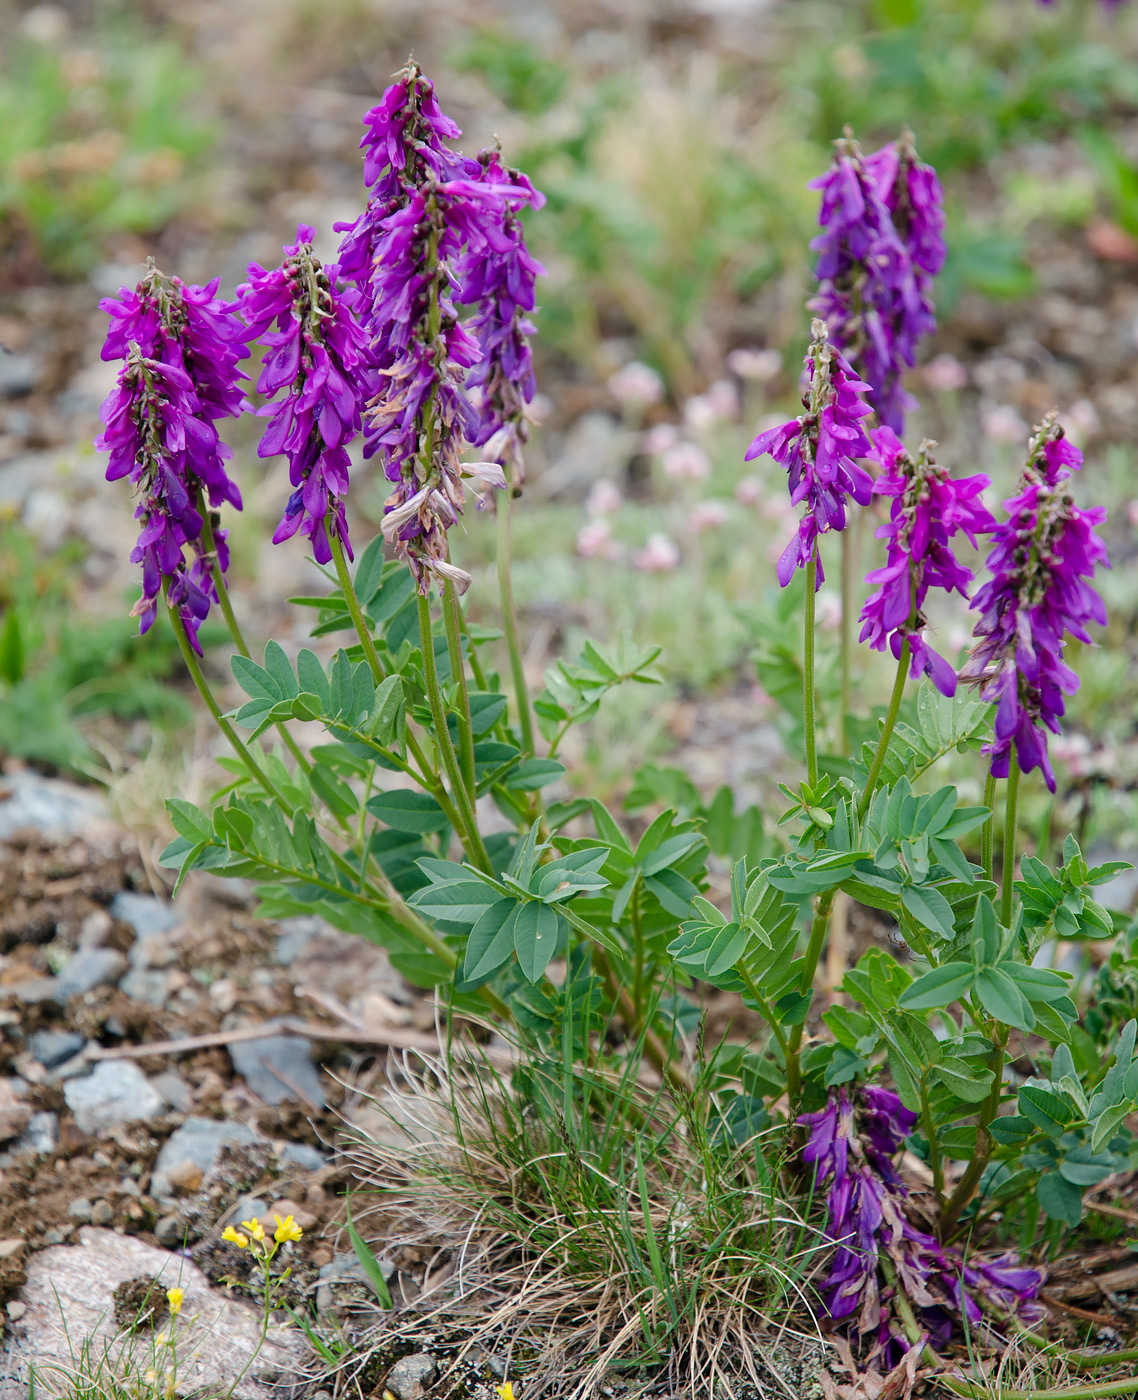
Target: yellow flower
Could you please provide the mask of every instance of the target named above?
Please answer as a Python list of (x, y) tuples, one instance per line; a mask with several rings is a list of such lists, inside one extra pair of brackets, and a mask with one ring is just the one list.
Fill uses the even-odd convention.
[(177, 1315), (182, 1306), (184, 1298), (184, 1290), (180, 1287), (175, 1287), (167, 1290), (167, 1298), (171, 1315)]
[(155, 1347), (160, 1348), (166, 1345), (167, 1339), (166, 1332), (162, 1331), (155, 1336)]
[(501, 1386), (496, 1387), (497, 1393), (501, 1400), (515, 1400), (512, 1383), (508, 1381)]
[(246, 1232), (254, 1240), (259, 1242), (264, 1239), (264, 1230), (259, 1220), (254, 1219), (241, 1222), (241, 1229)]
[(145, 1383), (149, 1385), (155, 1384), (157, 1380), (157, 1374), (154, 1368), (150, 1368), (145, 1373), (143, 1378)]
[(282, 1218), (278, 1213), (275, 1217), (277, 1224), (274, 1236), (277, 1243), (301, 1240), (303, 1232), (301, 1228), (290, 1214)]
[(222, 1236), (223, 1240), (233, 1243), (240, 1249), (244, 1249), (248, 1247), (249, 1239), (231, 1225), (224, 1228)]

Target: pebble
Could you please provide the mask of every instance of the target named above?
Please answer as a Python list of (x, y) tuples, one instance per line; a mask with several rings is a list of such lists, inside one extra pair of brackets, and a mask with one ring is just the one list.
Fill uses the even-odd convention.
[(6, 841), (16, 832), (29, 827), (55, 838), (89, 837), (93, 825), (102, 825), (106, 820), (106, 804), (94, 789), (44, 777), (30, 770), (5, 773), (2, 786), (6, 796), (0, 802), (0, 841)]
[(277, 1155), (282, 1164), (295, 1167), (303, 1171), (314, 1172), (321, 1170), (327, 1163), (326, 1155), (310, 1145), (298, 1143), (286, 1143), (280, 1149)]
[(160, 1198), (172, 1195), (169, 1172), (186, 1161), (196, 1163), (206, 1175), (213, 1169), (222, 1145), (251, 1145), (258, 1141), (257, 1135), (244, 1123), (211, 1119), (195, 1116), (190, 1118), (167, 1139), (156, 1160), (151, 1179), (151, 1195)]
[(113, 918), (122, 920), (133, 927), (139, 940), (152, 936), (166, 933), (181, 922), (171, 905), (153, 896), (123, 890), (115, 896), (111, 903), (109, 912)]
[(166, 1171), (166, 1180), (173, 1191), (180, 1195), (191, 1195), (199, 1189), (204, 1178), (203, 1168), (195, 1161), (187, 1159)]
[(421, 1400), (437, 1373), (437, 1364), (434, 1358), (425, 1353), (400, 1358), (389, 1373), (385, 1387), (399, 1400)]
[(294, 916), (278, 921), (279, 932), (276, 948), (276, 961), (283, 966), (288, 966), (302, 953), (313, 938), (327, 929), (328, 925), (317, 916)]
[(258, 1215), (261, 1224), (269, 1233), (276, 1230), (278, 1215), (282, 1220), (291, 1215), (302, 1231), (309, 1232), (318, 1224), (318, 1217), (298, 1203), (288, 1198), (281, 1198), (262, 1208)]
[(57, 1245), (63, 1243), (67, 1235), (62, 1231), (56, 1228), (51, 1228), (44, 1233), (43, 1240), (43, 1245), (48, 1246)]
[(190, 1085), (175, 1070), (166, 1070), (150, 1077), (149, 1082), (162, 1096), (171, 1109), (180, 1113), (188, 1112), (194, 1101)]
[(159, 1243), (166, 1248), (171, 1249), (180, 1245), (185, 1234), (185, 1227), (178, 1216), (171, 1214), (159, 1218), (154, 1227), (155, 1236)]
[[(361, 1262), (354, 1252), (338, 1255), (319, 1268), (316, 1295), (316, 1305), (319, 1312), (329, 1313), (338, 1301), (334, 1290), (338, 1287), (352, 1287), (361, 1295), (373, 1300), (374, 1291)], [(377, 1260), (385, 1282), (390, 1282), (396, 1270), (394, 1263), (380, 1256)]]
[(104, 1199), (94, 1201), (91, 1211), (91, 1223), (96, 1226), (108, 1226), (112, 1224), (114, 1217), (114, 1210), (108, 1201)]
[(86, 915), (80, 924), (78, 946), (81, 951), (103, 946), (113, 927), (113, 920), (106, 910), (99, 908)]
[(243, 1077), (251, 1090), (265, 1103), (272, 1106), (300, 1098), (312, 1106), (322, 1108), (326, 1101), (320, 1074), (312, 1060), (309, 1043), (305, 1038), (293, 1035), (279, 1034), (231, 1044), (228, 1048), (235, 1072)]
[(6, 1308), (7, 1315), (10, 1321), (16, 1322), (23, 1318), (27, 1310), (26, 1305), (22, 1302), (18, 1300), (12, 1300), (7, 1303)]
[(31, 1107), (20, 1099), (11, 1079), (0, 1079), (0, 1142), (16, 1137), (25, 1131), (30, 1122), (32, 1114)]
[(132, 1000), (160, 1008), (164, 1006), (169, 998), (170, 986), (169, 972), (155, 971), (136, 967), (124, 976), (119, 985), (122, 992)]
[(32, 1114), (25, 1129), (13, 1145), (13, 1152), (40, 1156), (52, 1152), (58, 1144), (59, 1128), (58, 1114), (50, 1111), (42, 1110)]
[(84, 1048), (87, 1042), (83, 1036), (75, 1032), (63, 1030), (46, 1030), (34, 1032), (30, 1038), (30, 1049), (36, 1060), (49, 1069), (54, 1068), (78, 1053)]
[(92, 1222), (93, 1214), (93, 1208), (91, 1202), (85, 1198), (80, 1197), (72, 1201), (68, 1208), (68, 1217), (82, 1224), (88, 1224)]
[(84, 994), (102, 985), (114, 985), (126, 970), (127, 961), (121, 953), (111, 948), (94, 948), (76, 953), (68, 962), (55, 979), (57, 986), (57, 999), (63, 1004), (73, 996)]
[(82, 1132), (93, 1134), (125, 1123), (151, 1120), (161, 1115), (165, 1107), (162, 1097), (149, 1083), (137, 1066), (128, 1061), (107, 1060), (97, 1063), (90, 1076), (68, 1080), (64, 1086), (64, 1098)]

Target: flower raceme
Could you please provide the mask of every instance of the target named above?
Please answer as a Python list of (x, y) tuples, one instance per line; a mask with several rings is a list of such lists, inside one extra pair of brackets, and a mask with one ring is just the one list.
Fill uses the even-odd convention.
[(949, 542), (959, 532), (977, 549), (977, 536), (995, 529), (995, 522), (979, 497), (990, 481), (986, 474), (955, 480), (931, 458), (935, 443), (923, 441), (915, 459), (888, 426), (874, 430), (874, 457), (883, 469), (872, 485), (874, 494), (893, 498), (888, 522), (877, 529), (876, 535), (887, 542), (887, 564), (866, 574), (866, 581), (877, 586), (862, 608), (860, 640), (881, 651), (888, 645), (898, 660), (908, 643), (911, 676), (927, 675), (939, 691), (950, 698), (956, 691), (956, 671), (926, 642), (924, 607), (930, 586), (967, 597), (973, 574), (955, 558)]
[(778, 580), (785, 588), (796, 568), (817, 562), (816, 587), (820, 587), (825, 578), (817, 547), (818, 536), (832, 530), (841, 531), (846, 525), (846, 501), (850, 497), (863, 506), (871, 500), (872, 479), (855, 458), (870, 456), (875, 449), (862, 421), (873, 410), (862, 400), (870, 387), (857, 378), (844, 356), (829, 342), (826, 323), (816, 318), (812, 324), (812, 341), (805, 359), (810, 386), (803, 398), (806, 414), (756, 436), (746, 454), (747, 462), (767, 453), (787, 469), (792, 504), (806, 503), (806, 511), (778, 563)]
[(225, 530), (210, 521), (211, 548), (207, 542), (205, 510), (227, 503), (240, 510), (242, 496), (224, 468), (232, 453), (217, 435), (216, 419), (239, 415), (246, 407), (239, 361), (246, 356), (244, 328), (235, 314), (235, 305), (217, 297), (217, 280), (204, 287), (189, 286), (158, 271), (152, 264), (136, 287), (99, 303), (112, 319), (101, 355), (106, 360), (122, 359), (117, 385), (101, 407), (104, 430), (94, 445), (109, 454), (106, 479), (129, 478), (136, 491), (140, 535), (130, 558), (142, 568), (142, 594), (132, 611), (144, 633), (152, 626), (163, 589), (195, 650), (201, 654), (196, 632), (217, 595), (211, 569), (216, 562), (223, 576), (228, 564)]
[(353, 312), (354, 295), (336, 290), (337, 265), (322, 266), (311, 250), (316, 231), (301, 224), (294, 244), (285, 246), (285, 263), (270, 272), (253, 263), (237, 295), (249, 338), (268, 346), (257, 389), (270, 400), (258, 413), (272, 418), (257, 450), (260, 457), (287, 456), (293, 490), (272, 541), (278, 544), (299, 532), (310, 540), (317, 563), (331, 562), (330, 529), (353, 559), (343, 501), (349, 489), (349, 443), (362, 428), (361, 408), (374, 387), (375, 358)]
[(1105, 624), (1105, 604), (1089, 583), (1098, 565), (1110, 566), (1105, 547), (1095, 528), (1107, 519), (1104, 508), (1079, 509), (1066, 486), (1073, 472), (1081, 466), (1082, 455), (1066, 440), (1052, 412), (1034, 432), (1019, 493), (1003, 503), (1008, 517), (993, 530), (993, 546), (986, 563), (992, 577), (976, 594), (971, 607), (979, 614), (974, 633), (977, 640), (960, 678), (979, 685), (981, 698), (996, 704), (994, 741), (985, 748), (994, 777), (1007, 777), (1013, 749), (1021, 771), (1040, 769), (1051, 792), (1056, 788), (1047, 748), (1047, 731), (1059, 735), (1065, 697), (1078, 690), (1079, 678), (1063, 660), (1066, 635), (1090, 644), (1089, 623)]

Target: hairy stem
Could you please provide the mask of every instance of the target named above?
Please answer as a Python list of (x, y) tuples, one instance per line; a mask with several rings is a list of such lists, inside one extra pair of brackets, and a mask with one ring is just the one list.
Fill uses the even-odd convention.
[(479, 831), (472, 800), (465, 786), (446, 720), (446, 714), (436, 666), (429, 600), (420, 593), (417, 598), (421, 646), (428, 701), (431, 709), (436, 745), (441, 757), (464, 830), (459, 833), (470, 859), (486, 873), (492, 874), (492, 867)]
[(882, 772), (888, 748), (898, 717), (908, 673), (910, 654), (910, 641), (906, 636), (903, 641), (890, 702), (873, 760), (858, 807), (859, 821), (864, 819)]
[(993, 1038), (997, 1048), (991, 1091), (981, 1107), (978, 1124), (976, 1149), (957, 1185), (938, 1218), (938, 1226), (941, 1240), (946, 1242), (954, 1230), (963, 1211), (970, 1201), (988, 1163), (994, 1144), (988, 1129), (998, 1112), (1003, 1083), (1003, 1070), (1008, 1033), (1007, 1028), (997, 1026)]
[(473, 729), (462, 644), (459, 607), (456, 590), (453, 583), (448, 580), (443, 583), (443, 610), (452, 676), (457, 683), (459, 704), (457, 719), (463, 778), (472, 803), (476, 797), (476, 789)]
[(938, 1208), (942, 1208), (944, 1204), (944, 1177), (939, 1145), (934, 1127), (928, 1095), (928, 1087), (926, 1079), (922, 1076), (920, 1087), (921, 1119), (929, 1146), (930, 1166), (933, 1176), (934, 1191)]
[(1016, 855), (1018, 792), (1020, 771), (1014, 748), (1010, 756), (1007, 782), (1004, 836), (1002, 851), (1002, 889), (1001, 920), (1005, 927), (1010, 927), (1012, 916)]
[(807, 566), (805, 583), (806, 593), (804, 615), (803, 682), (804, 723), (808, 782), (811, 788), (816, 786), (818, 779), (816, 740), (815, 679), (815, 628), (817, 549), (815, 545), (815, 552)]
[(349, 573), (341, 541), (332, 524), (331, 512), (326, 529), (338, 579), (351, 617), (362, 647), (376, 686), (384, 680), (386, 674), (380, 661), (369, 626), (366, 621)]
[[(812, 922), (808, 945), (799, 981), (799, 991), (804, 994), (811, 992), (836, 891), (828, 891), (819, 898)], [(804, 1032), (805, 1020), (805, 1016), (791, 1030), (788, 1044), (787, 1063), (787, 1083), (788, 1099), (792, 1116), (801, 1090), (800, 1050)]]
[(996, 790), (996, 778), (989, 771), (985, 784), (983, 804), (989, 811), (989, 815), (984, 824), (981, 837), (981, 862), (985, 878), (990, 881), (993, 877), (994, 861), (994, 837)]
[(536, 753), (532, 716), (524, 669), (519, 629), (512, 587), (510, 510), (513, 487), (509, 482), (496, 501), (497, 519), (496, 562), (501, 610), (521, 735), (523, 752), (530, 758)]
[(849, 753), (848, 717), (851, 707), (852, 605), (853, 601), (855, 565), (852, 526), (841, 532), (841, 556), (840, 579), (841, 607), (840, 638), (840, 707), (838, 733), (838, 752), (843, 755)]
[(1108, 1397), (1119, 1396), (1133, 1396), (1138, 1393), (1138, 1377), (1101, 1382), (1093, 1382), (1086, 1385), (1067, 1388), (1021, 1390), (1007, 1389), (1001, 1385), (996, 1389), (991, 1389), (985, 1384), (951, 1376), (941, 1375), (938, 1380), (956, 1394), (975, 1400), (994, 1400), (998, 1394), (999, 1400), (1104, 1400)]

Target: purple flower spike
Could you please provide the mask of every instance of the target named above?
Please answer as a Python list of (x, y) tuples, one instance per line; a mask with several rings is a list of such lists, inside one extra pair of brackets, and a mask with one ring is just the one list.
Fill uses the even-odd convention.
[(862, 607), (860, 640), (881, 651), (888, 644), (895, 658), (900, 659), (905, 641), (909, 641), (910, 676), (927, 675), (940, 692), (949, 697), (955, 694), (957, 678), (953, 667), (926, 642), (924, 607), (930, 586), (967, 596), (973, 573), (958, 562), (949, 544), (954, 535), (961, 532), (976, 549), (978, 535), (995, 530), (995, 522), (979, 497), (990, 481), (985, 474), (956, 481), (931, 458), (935, 443), (923, 441), (915, 460), (888, 426), (874, 431), (875, 455), (884, 470), (874, 483), (874, 494), (893, 497), (889, 522), (876, 530), (877, 537), (887, 541), (887, 564), (865, 575), (867, 583), (878, 585)]
[(247, 407), (238, 362), (248, 354), (235, 304), (217, 298), (217, 280), (201, 288), (162, 275), (150, 261), (147, 273), (132, 292), (125, 288), (99, 305), (112, 318), (101, 357), (124, 360), (117, 384), (100, 409), (104, 430), (94, 445), (109, 454), (107, 480), (128, 477), (137, 490), (140, 534), (130, 559), (142, 567), (142, 595), (132, 610), (144, 634), (153, 623), (164, 586), (170, 606), (177, 608), (191, 645), (200, 653), (197, 631), (217, 596), (212, 573), (214, 561), (224, 573), (228, 565), (226, 534), (215, 517), (210, 520), (215, 552), (207, 551), (202, 510), (227, 503), (241, 510), (241, 495), (224, 468), (232, 453), (217, 435), (216, 419), (238, 415)]
[(936, 329), (930, 285), (945, 259), (943, 197), (935, 171), (918, 161), (909, 132), (902, 139), (865, 158), (849, 135), (835, 143), (835, 158), (830, 170), (809, 185), (821, 191), (819, 222), (823, 232), (810, 245), (820, 254), (816, 271), (821, 286), (809, 306), (827, 320), (833, 341), (870, 385), (870, 401), (882, 423), (901, 433), (905, 412), (915, 405), (900, 383), (904, 368), (915, 364), (917, 340)]
[(1004, 503), (1009, 518), (996, 527), (987, 565), (992, 577), (976, 594), (972, 606), (980, 615), (974, 630), (976, 642), (960, 678), (979, 685), (981, 698), (997, 705), (994, 742), (985, 747), (994, 777), (1007, 777), (1013, 748), (1021, 771), (1040, 769), (1051, 792), (1056, 788), (1048, 753), (1046, 731), (1060, 734), (1060, 720), (1065, 712), (1064, 697), (1078, 690), (1079, 678), (1062, 660), (1066, 634), (1091, 644), (1088, 623), (1106, 624), (1105, 605), (1089, 583), (1098, 565), (1110, 568), (1105, 546), (1094, 529), (1106, 519), (1105, 508), (1079, 509), (1065, 487), (1073, 469), (1081, 465), (1081, 455), (1065, 440), (1052, 412), (1034, 432), (1019, 494)]
[(807, 510), (778, 564), (778, 580), (785, 588), (796, 569), (817, 561), (816, 588), (825, 580), (817, 543), (818, 535), (846, 528), (846, 501), (850, 497), (864, 506), (872, 497), (872, 479), (855, 459), (873, 453), (873, 444), (861, 420), (873, 411), (862, 400), (869, 387), (855, 376), (846, 359), (828, 342), (826, 322), (816, 319), (812, 323), (812, 342), (805, 359), (810, 385), (802, 400), (807, 412), (800, 417), (756, 436), (745, 455), (748, 462), (767, 452), (787, 469), (792, 504), (806, 503)]
[(895, 1093), (872, 1084), (832, 1091), (824, 1109), (797, 1119), (809, 1133), (802, 1160), (813, 1169), (815, 1188), (829, 1187), (826, 1202), (826, 1233), (837, 1246), (821, 1288), (831, 1322), (845, 1321), (854, 1344), (865, 1344), (865, 1364), (892, 1368), (909, 1355), (912, 1347), (893, 1302), (900, 1289), (928, 1337), (940, 1346), (950, 1341), (952, 1318), (959, 1318), (974, 1329), (984, 1317), (982, 1302), (1031, 1326), (1042, 1313), (1036, 1301), (1045, 1281), (1045, 1270), (1024, 1266), (1007, 1253), (993, 1260), (965, 1259), (958, 1247), (943, 1246), (931, 1235), (915, 1227), (904, 1212), (908, 1193), (893, 1160), (917, 1125), (917, 1115), (905, 1107)]
[[(523, 204), (544, 202), (526, 178), (503, 169), (494, 154), (470, 161), (442, 143), (460, 131), (439, 109), (431, 84), (412, 61), (365, 120), (365, 179), (371, 191), (364, 215), (346, 227), (340, 254), (340, 274), (357, 284), (361, 319), (375, 356), (378, 384), (366, 414), (365, 455), (379, 454), (392, 488), (385, 506), (383, 534), (407, 562), (421, 591), (428, 591), (432, 574), (465, 590), (470, 576), (450, 563), (447, 533), (462, 513), (465, 496), (462, 477), (468, 474), (504, 486), (505, 441), (486, 453), (499, 459), (467, 466), (461, 460), (468, 444), (489, 445), (499, 432), (512, 439), (514, 455), (525, 436), (524, 409), (534, 390), (526, 314), (533, 309), (533, 281), (541, 266), (528, 256), (517, 215)], [(455, 300), (476, 307), (468, 327), (459, 321)], [(467, 397), (467, 386), (478, 394), (478, 408)]]
[(362, 428), (361, 406), (375, 386), (374, 360), (365, 335), (355, 319), (351, 296), (336, 291), (337, 265), (322, 266), (311, 250), (316, 231), (301, 224), (295, 244), (285, 246), (285, 263), (270, 272), (253, 263), (237, 292), (249, 339), (268, 346), (257, 388), (271, 401), (284, 390), (284, 397), (264, 405), (257, 414), (272, 417), (258, 448), (258, 456), (287, 455), (293, 491), (272, 541), (278, 544), (299, 532), (311, 541), (315, 559), (323, 565), (333, 559), (327, 531), (330, 527), (353, 559), (343, 502), (349, 488), (348, 444)]

